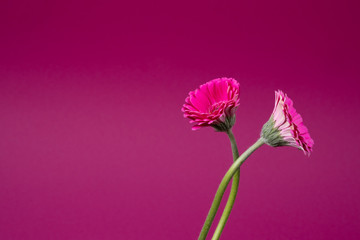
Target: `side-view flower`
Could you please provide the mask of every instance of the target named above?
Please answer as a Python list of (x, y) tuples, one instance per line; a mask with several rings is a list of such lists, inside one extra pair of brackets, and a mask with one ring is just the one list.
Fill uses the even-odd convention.
[(240, 96), (239, 84), (237, 81), (231, 78), (218, 78), (204, 84), (194, 91), (191, 91), (185, 101), (182, 111), (184, 112), (184, 117), (191, 119), (190, 123), (196, 123), (192, 128), (194, 130), (208, 126), (214, 127), (218, 131), (227, 131), (235, 124), (235, 112), (240, 103), (239, 94)]
[(297, 148), (303, 150), (305, 154), (310, 155), (314, 142), (309, 133), (307, 127), (303, 123), (302, 117), (298, 114), (293, 106), (293, 101), (285, 94), (281, 90), (275, 91), (275, 104), (273, 112), (270, 118), (267, 123), (265, 123), (262, 129), (261, 136), (266, 144), (274, 147), (283, 146), (292, 146)]

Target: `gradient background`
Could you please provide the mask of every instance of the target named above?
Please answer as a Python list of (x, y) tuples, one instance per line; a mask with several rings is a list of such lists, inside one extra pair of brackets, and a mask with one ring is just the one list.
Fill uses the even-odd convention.
[(180, 110), (189, 91), (214, 78), (225, 76), (237, 78), (241, 85), (241, 102), (234, 131), (241, 153), (258, 138), (260, 129), (272, 112), (274, 101), (274, 90), (282, 89), (294, 100), (296, 109), (301, 113), (315, 141), (314, 153), (308, 159), (302, 152), (290, 147), (273, 149), (267, 146), (261, 148), (243, 165), (238, 198), (222, 239), (360, 239), (359, 118), (360, 41), (358, 1), (253, 1), (143, 1), (1, 1), (0, 13), (0, 239), (196, 239), (201, 228), (220, 180), (232, 162), (230, 145), (225, 134), (204, 129), (194, 132)]

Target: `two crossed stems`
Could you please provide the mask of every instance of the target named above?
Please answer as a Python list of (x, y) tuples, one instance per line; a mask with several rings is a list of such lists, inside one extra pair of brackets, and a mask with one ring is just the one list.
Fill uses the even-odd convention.
[(264, 141), (260, 138), (239, 157), (235, 139), (233, 134), (231, 130), (227, 132), (230, 139), (233, 154), (234, 162), (225, 175), (222, 180), (215, 195), (214, 199), (204, 224), (199, 236), (198, 240), (205, 240), (215, 216), (221, 202), (222, 198), (227, 186), (233, 177), (233, 180), (230, 194), (222, 215), (218, 225), (214, 233), (212, 240), (217, 240), (219, 239), (223, 229), (232, 209), (237, 194), (239, 183), (240, 171), (240, 167), (245, 160), (258, 148), (264, 144)]

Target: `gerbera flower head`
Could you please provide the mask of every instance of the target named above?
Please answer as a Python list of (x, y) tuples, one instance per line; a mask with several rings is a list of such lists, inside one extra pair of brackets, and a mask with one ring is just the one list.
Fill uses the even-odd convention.
[(292, 146), (297, 148), (303, 150), (305, 154), (310, 155), (314, 142), (309, 133), (308, 130), (303, 123), (302, 117), (298, 114), (293, 106), (293, 101), (285, 94), (279, 90), (275, 92), (275, 104), (273, 112), (268, 122), (264, 125), (262, 129), (261, 136), (265, 142), (269, 145), (274, 147), (283, 146)]
[(192, 128), (194, 130), (204, 127), (210, 126), (214, 128), (218, 131), (227, 131), (231, 129), (235, 122), (235, 113), (240, 103), (239, 93), (240, 94), (239, 84), (235, 79), (229, 78), (218, 78), (201, 85), (198, 89), (191, 91), (186, 99), (182, 109), (185, 117), (190, 119), (190, 123), (196, 123)]

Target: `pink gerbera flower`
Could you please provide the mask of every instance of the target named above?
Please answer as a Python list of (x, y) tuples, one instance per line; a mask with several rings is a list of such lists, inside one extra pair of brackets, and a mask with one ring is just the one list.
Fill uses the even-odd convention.
[(218, 78), (204, 84), (194, 91), (191, 91), (186, 99), (182, 109), (184, 116), (190, 119), (190, 123), (196, 123), (191, 129), (195, 130), (200, 128), (209, 126), (213, 127), (218, 131), (227, 131), (232, 128), (235, 122), (235, 112), (240, 103), (239, 94), (239, 84), (235, 79), (229, 78)]
[(285, 94), (280, 90), (275, 92), (275, 106), (272, 114), (269, 120), (263, 127), (262, 131), (261, 136), (267, 144), (274, 147), (283, 146), (292, 146), (300, 149), (304, 151), (304, 153), (309, 155), (312, 150), (314, 143), (313, 139), (311, 138), (307, 128), (306, 128), (300, 115), (298, 114), (293, 106), (292, 100)]

